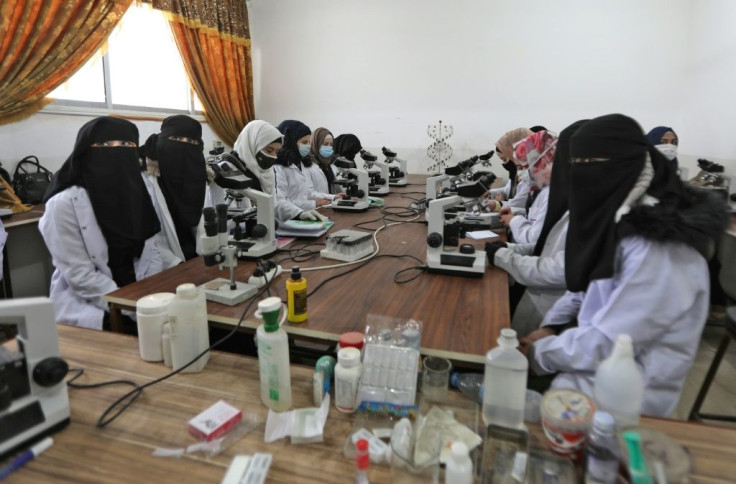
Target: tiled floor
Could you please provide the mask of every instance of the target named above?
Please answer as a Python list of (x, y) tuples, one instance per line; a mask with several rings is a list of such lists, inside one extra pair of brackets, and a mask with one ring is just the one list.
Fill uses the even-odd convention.
[[(672, 418), (687, 419), (691, 408), (706, 373), (713, 359), (717, 347), (725, 332), (724, 328), (711, 325), (707, 325), (704, 331), (695, 364), (691, 370), (685, 384), (683, 393), (677, 409)], [(702, 409), (703, 412), (736, 416), (736, 342), (732, 341), (719, 368), (717, 375), (711, 387)], [(716, 425), (736, 425), (722, 422), (706, 421), (706, 423)]]

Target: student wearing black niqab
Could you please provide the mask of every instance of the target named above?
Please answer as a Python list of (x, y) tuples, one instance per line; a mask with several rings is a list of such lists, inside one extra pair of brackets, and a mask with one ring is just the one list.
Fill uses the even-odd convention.
[(203, 143), (201, 138), (202, 128), (199, 122), (186, 115), (176, 115), (165, 119), (156, 140), (156, 150), (155, 154), (160, 174), (156, 180), (166, 201), (166, 205), (173, 221), (179, 244), (186, 260), (196, 257), (196, 228), (202, 215), (204, 204), (207, 177)]
[[(529, 354), (530, 367), (536, 375), (556, 375), (552, 387), (574, 388), (592, 395), (597, 367), (611, 352), (618, 337), (624, 334), (631, 337), (635, 359), (645, 381), (641, 414), (666, 417), (675, 409), (687, 374), (694, 361), (708, 309), (709, 284), (706, 261), (702, 252), (728, 225), (728, 206), (716, 194), (682, 184), (670, 163), (649, 143), (637, 122), (619, 113), (593, 119), (579, 128), (570, 141), (571, 168), (570, 221), (567, 238), (565, 270), (568, 291), (545, 316), (541, 329), (521, 340), (521, 349)], [(564, 323), (573, 323), (575, 327), (559, 332)]]
[(100, 117), (89, 122), (80, 129), (72, 153), (61, 168), (54, 176), (46, 196), (46, 211), (38, 226), (51, 253), (55, 269), (49, 293), (55, 305), (57, 321), (82, 326), (101, 328), (105, 304), (101, 297), (110, 291), (136, 281), (138, 275), (150, 275), (161, 270), (160, 261), (153, 237), (161, 228), (140, 174), (137, 151), (138, 131), (134, 124), (118, 118)]

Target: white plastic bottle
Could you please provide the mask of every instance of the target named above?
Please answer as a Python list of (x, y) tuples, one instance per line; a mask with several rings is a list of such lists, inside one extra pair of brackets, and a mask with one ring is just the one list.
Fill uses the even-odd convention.
[(338, 351), (338, 362), (335, 368), (335, 405), (338, 410), (345, 413), (351, 413), (355, 411), (357, 407), (357, 397), (359, 380), (362, 372), (361, 357), (361, 352), (357, 348), (351, 347), (343, 348)]
[[(206, 303), (204, 292), (193, 284), (188, 283), (179, 285), (176, 290), (176, 296), (169, 305), (170, 319), (168, 324), (172, 366), (175, 371), (182, 368), (200, 354), (209, 348), (209, 338)], [(199, 372), (204, 368), (209, 358), (209, 352), (182, 371), (187, 372)]]
[(280, 298), (276, 297), (269, 297), (259, 302), (258, 306), (264, 321), (257, 329), (257, 339), (261, 394), (262, 402), (270, 409), (279, 412), (290, 410), (292, 402), (291, 393), (290, 370), (289, 350), (287, 333), (279, 326), (279, 315), (282, 305)]
[(462, 442), (454, 442), (451, 446), (451, 451), (450, 456), (446, 463), (445, 476), (445, 484), (473, 484), (473, 464), (470, 458), (468, 447)]
[(638, 424), (642, 404), (644, 388), (643, 378), (634, 358), (632, 338), (626, 334), (619, 334), (610, 356), (599, 365), (595, 375), (594, 394), (596, 409), (607, 412), (614, 417), (618, 429), (634, 426)]
[(524, 429), (523, 423), (528, 366), (527, 358), (517, 349), (519, 344), (514, 330), (506, 328), (501, 330), (501, 334), (497, 341), (499, 345), (487, 353), (486, 360), (484, 382), (483, 411), (482, 417), (485, 424), (492, 424), (506, 427)]

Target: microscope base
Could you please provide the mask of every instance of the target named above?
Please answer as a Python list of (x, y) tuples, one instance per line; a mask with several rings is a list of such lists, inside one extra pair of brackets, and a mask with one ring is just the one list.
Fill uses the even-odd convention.
[(486, 256), (485, 252), (477, 252), (472, 255), (464, 255), (457, 252), (451, 252), (427, 253), (427, 272), (434, 273), (479, 278), (484, 276), (486, 268)]
[(333, 201), (331, 207), (333, 210), (344, 211), (350, 211), (359, 212), (366, 211), (370, 207), (370, 203), (368, 200), (361, 199), (357, 200), (341, 200)]
[(385, 195), (389, 194), (390, 190), (388, 186), (387, 185), (383, 185), (383, 186), (372, 188), (369, 187), (369, 195), (378, 196)]
[(395, 180), (389, 179), (389, 186), (393, 186), (400, 187), (406, 186), (408, 183), (406, 176)]
[(215, 302), (230, 306), (236, 305), (254, 296), (258, 291), (258, 287), (253, 285), (240, 282), (236, 282), (237, 288), (233, 290), (230, 289), (230, 283), (229, 279), (219, 278), (200, 286), (205, 290), (206, 299)]

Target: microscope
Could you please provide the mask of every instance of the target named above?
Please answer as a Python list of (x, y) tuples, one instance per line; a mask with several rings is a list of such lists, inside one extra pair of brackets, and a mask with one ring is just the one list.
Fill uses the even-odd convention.
[(258, 185), (254, 176), (234, 154), (224, 154), (209, 164), (215, 173), (215, 183), (226, 191), (227, 215), (234, 225), (233, 235), (228, 238), (229, 244), (237, 247), (237, 257), (244, 259), (253, 259), (270, 256), (277, 251), (276, 229), (274, 197), (253, 188)]
[(258, 286), (235, 281), (235, 269), (237, 265), (238, 247), (229, 244), (229, 237), (227, 224), (228, 220), (228, 205), (219, 203), (216, 208), (208, 207), (203, 209), (205, 235), (201, 236), (201, 243), (204, 261), (207, 267), (218, 265), (221, 271), (224, 267), (230, 268), (230, 279), (218, 278), (203, 285), (205, 296), (209, 300), (231, 306), (238, 304), (255, 295), (258, 290)]
[[(384, 163), (389, 166), (389, 186), (405, 186), (408, 184), (407, 177), (407, 161), (402, 159), (397, 159), (397, 153), (385, 147), (382, 147), (382, 152), (386, 158)], [(396, 162), (400, 165), (396, 166), (395, 162)]]
[(354, 163), (342, 157), (335, 160), (334, 165), (339, 169), (333, 184), (341, 186), (339, 188), (347, 194), (341, 199), (333, 201), (332, 206), (333, 210), (352, 211), (358, 212), (368, 210), (370, 203), (368, 198), (369, 186), (369, 177), (368, 172), (354, 168)]
[(427, 265), (429, 272), (480, 278), (484, 275), (487, 263), (485, 250), (478, 250), (471, 244), (460, 244), (460, 240), (464, 235), (464, 230), (462, 226), (463, 213), (454, 212), (448, 209), (462, 204), (461, 196), (450, 196), (430, 201), (428, 208)]
[(50, 299), (43, 297), (3, 300), (0, 304), (0, 324), (17, 327), (17, 338), (0, 346), (0, 460), (11, 452), (41, 437), (64, 428), (69, 423), (70, 409), (65, 379), (69, 366), (60, 356), (56, 323), (53, 305)]
[(390, 192), (389, 185), (389, 166), (383, 162), (377, 161), (377, 157), (363, 148), (360, 152), (360, 156), (364, 161), (364, 170), (366, 170), (369, 176), (369, 195), (386, 195)]

